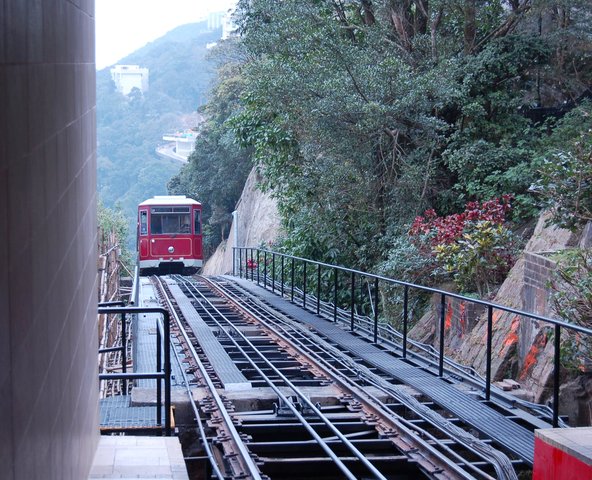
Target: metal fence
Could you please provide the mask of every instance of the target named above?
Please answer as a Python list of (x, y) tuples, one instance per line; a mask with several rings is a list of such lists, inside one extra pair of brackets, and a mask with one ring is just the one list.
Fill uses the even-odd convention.
[(402, 318), (400, 331), (402, 357), (407, 358), (409, 347), (408, 329), (410, 320), (410, 292), (417, 291), (439, 296), (438, 329), (437, 335), (439, 339), (438, 364), (438, 376), (444, 376), (445, 350), (445, 330), (446, 298), (452, 298), (485, 307), (487, 320), (486, 333), (485, 400), (491, 400), (491, 383), (493, 320), (495, 311), (507, 312), (526, 318), (542, 322), (551, 326), (554, 330), (554, 363), (553, 374), (552, 419), (554, 428), (559, 426), (559, 401), (561, 346), (561, 333), (562, 329), (592, 337), (592, 330), (580, 326), (555, 319), (482, 300), (361, 271), (258, 248), (242, 247), (233, 247), (233, 275), (252, 280), (303, 306), (319, 313), (321, 312), (321, 298), (329, 298), (332, 308), (333, 321), (338, 322), (338, 304), (349, 303), (350, 330), (354, 331), (354, 325), (357, 312), (367, 310), (372, 321), (372, 339), (377, 344), (380, 335), (379, 318), (380, 286), (397, 286), (403, 289), (401, 314)]
[[(169, 313), (166, 309), (158, 307), (129, 307), (119, 306), (124, 302), (107, 302), (99, 305), (98, 314), (120, 314), (122, 336), (119, 346), (98, 350), (102, 353), (120, 351), (122, 358), (122, 373), (105, 373), (99, 374), (99, 380), (121, 380), (125, 383), (130, 380), (145, 379), (157, 379), (156, 386), (157, 405), (156, 420), (158, 425), (162, 425), (162, 385), (164, 381), (165, 431), (166, 437), (171, 435), (171, 365), (170, 354), (170, 322)], [(155, 361), (155, 372), (141, 372), (127, 373), (127, 342), (126, 333), (127, 315), (137, 315), (146, 313), (154, 313), (162, 315), (162, 318), (157, 320), (156, 337), (157, 348), (156, 346), (157, 357)], [(126, 391), (125, 385), (122, 390)]]

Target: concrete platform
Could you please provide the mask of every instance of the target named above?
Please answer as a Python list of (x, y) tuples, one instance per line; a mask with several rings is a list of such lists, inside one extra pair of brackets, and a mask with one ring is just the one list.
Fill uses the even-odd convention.
[(588, 465), (592, 465), (592, 427), (581, 427), (577, 428), (561, 428), (538, 430), (535, 431), (535, 437), (558, 449), (567, 453)]
[(89, 479), (107, 478), (128, 479), (159, 479), (190, 480), (183, 457), (181, 446), (177, 437), (111, 436), (101, 436), (94, 460)]
[(535, 430), (535, 458), (533, 474), (533, 480), (557, 480), (592, 479), (592, 427), (580, 427), (578, 428), (560, 428)]

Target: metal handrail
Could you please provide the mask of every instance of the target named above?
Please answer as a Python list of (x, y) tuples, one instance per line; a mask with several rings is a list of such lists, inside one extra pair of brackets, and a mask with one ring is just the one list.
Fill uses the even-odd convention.
[[(404, 287), (403, 310), (402, 357), (407, 358), (409, 310), (409, 288), (439, 295), (439, 329), (438, 375), (442, 377), (444, 373), (444, 349), (446, 298), (452, 298), (486, 307), (487, 311), (485, 392), (486, 401), (491, 399), (491, 382), (493, 319), (493, 311), (497, 310), (543, 322), (554, 326), (553, 408), (553, 427), (559, 427), (560, 348), (561, 328), (586, 335), (592, 336), (591, 329), (542, 315), (439, 289), (416, 284), (354, 269), (330, 264), (274, 251), (253, 247), (233, 247), (233, 276), (244, 277), (260, 284), (260, 264), (263, 256), (264, 268), (263, 278), (265, 289), (268, 283), (267, 266), (269, 255), (273, 266), (272, 289), (275, 293), (275, 275), (276, 257), (281, 258), (281, 295), (284, 296), (285, 267), (289, 268), (290, 301), (294, 302), (295, 280), (295, 263), (300, 262), (303, 266), (301, 296), (301, 305), (306, 309), (307, 289), (307, 265), (315, 266), (317, 270), (317, 310), (320, 296), (321, 268), (333, 270), (333, 289), (334, 305), (336, 306), (338, 283), (337, 277), (339, 272), (347, 273), (351, 278), (351, 323), (350, 330), (354, 330), (354, 317), (355, 295), (354, 288), (356, 276), (374, 281), (373, 316), (373, 339), (376, 344), (379, 336), (378, 319), (378, 282)], [(335, 307), (334, 312), (334, 321), (338, 321)]]
[[(121, 347), (115, 347), (115, 349), (121, 349), (123, 353), (122, 373), (111, 373), (99, 374), (99, 380), (118, 380), (153, 379), (157, 380), (157, 421), (158, 425), (162, 425), (161, 410), (162, 405), (161, 386), (162, 379), (164, 381), (165, 433), (166, 437), (171, 435), (171, 371), (170, 348), (170, 320), (169, 313), (166, 309), (159, 307), (111, 307), (99, 306), (98, 311), (99, 314), (122, 314), (122, 325), (126, 324), (125, 317), (128, 314), (133, 315), (149, 313), (154, 313), (162, 315), (162, 325), (160, 325), (160, 318), (157, 330), (157, 367), (155, 372), (137, 372), (129, 373), (125, 372), (127, 360), (126, 355), (127, 342), (125, 336), (125, 327), (122, 327), (122, 334), (123, 338)], [(163, 343), (164, 345), (164, 361), (161, 360)], [(165, 342), (161, 342), (161, 328), (163, 337)]]
[(139, 293), (140, 278), (139, 277), (139, 268), (137, 264), (134, 268), (134, 275), (132, 285), (132, 289), (129, 304), (134, 306), (138, 303)]

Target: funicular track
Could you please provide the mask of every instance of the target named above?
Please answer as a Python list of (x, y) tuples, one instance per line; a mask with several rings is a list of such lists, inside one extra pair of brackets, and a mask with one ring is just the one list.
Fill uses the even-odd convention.
[[(426, 400), (413, 395), (316, 335), (226, 280), (196, 280), (178, 276), (172, 281), (157, 280), (164, 302), (171, 309), (178, 326), (178, 335), (184, 339), (188, 368), (208, 392), (200, 394), (200, 415), (209, 427), (203, 434), (213, 446), (210, 458), (220, 464), (213, 470), (227, 478), (516, 478), (515, 469), (526, 468), (519, 459), (509, 457), (469, 433), (469, 428)], [(201, 344), (208, 341), (191, 331), (187, 302), (217, 338), (217, 342), (244, 377), (235, 384), (230, 373), (216, 373), (221, 357), (208, 359)], [(231, 392), (236, 384), (242, 384), (243, 393), (250, 392), (252, 408), (239, 407)], [(327, 400), (319, 404), (314, 396)], [(326, 394), (315, 390), (330, 389)]]

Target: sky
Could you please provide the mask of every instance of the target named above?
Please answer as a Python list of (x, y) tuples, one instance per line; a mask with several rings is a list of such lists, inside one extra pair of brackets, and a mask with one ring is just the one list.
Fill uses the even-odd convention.
[(208, 13), (224, 11), (236, 4), (236, 0), (95, 0), (96, 42), (96, 66), (97, 70), (114, 64), (122, 58), (180, 25), (196, 22), (205, 18)]

